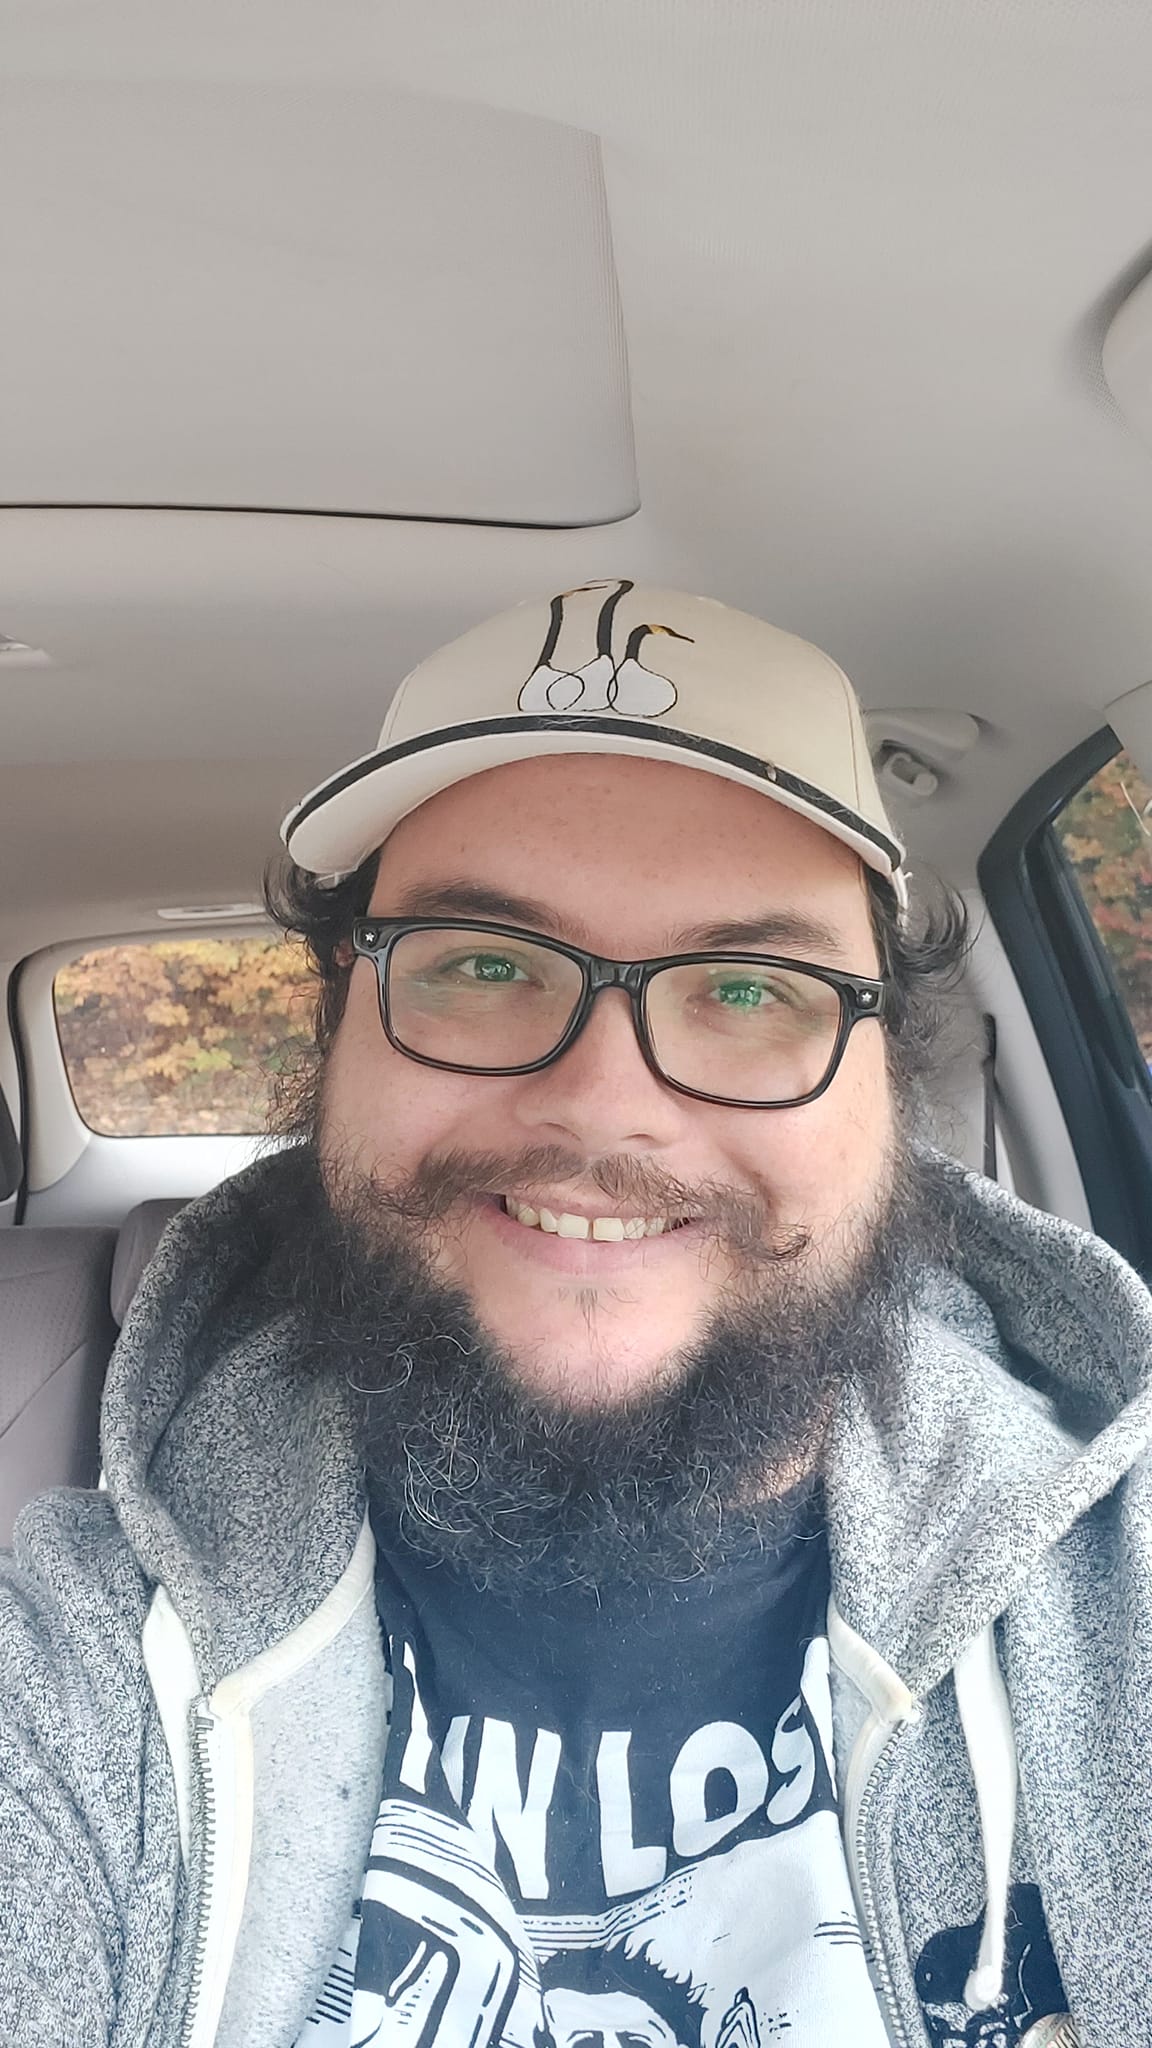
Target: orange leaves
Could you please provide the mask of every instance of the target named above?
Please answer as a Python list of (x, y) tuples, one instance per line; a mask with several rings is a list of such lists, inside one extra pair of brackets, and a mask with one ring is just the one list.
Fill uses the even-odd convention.
[(315, 983), (300, 946), (276, 937), (173, 938), (94, 950), (60, 970), (53, 993), (60, 1039), (78, 1109), (92, 1128), (113, 1135), (157, 1135), (222, 1132), (251, 1135), (264, 1129), (269, 1092), (276, 1073), (310, 1037)]
[(1121, 753), (1108, 762), (1068, 803), (1053, 823), (1055, 830), (1112, 965), (1117, 984), (1147, 1058), (1152, 1051), (1152, 791), (1128, 756)]

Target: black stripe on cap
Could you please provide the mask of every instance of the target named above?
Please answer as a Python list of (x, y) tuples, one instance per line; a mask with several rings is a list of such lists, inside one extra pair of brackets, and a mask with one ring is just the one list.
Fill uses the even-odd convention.
[(333, 777), (296, 810), (287, 836), (289, 851), (293, 834), (321, 808), (361, 780), (400, 761), (468, 739), (516, 734), (583, 733), (593, 732), (609, 737), (624, 734), (725, 763), (801, 800), (872, 843), (885, 856), (894, 872), (900, 868), (904, 859), (900, 845), (866, 819), (814, 785), (764, 759), (714, 739), (626, 717), (514, 715), (475, 721), (418, 735), (365, 758)]

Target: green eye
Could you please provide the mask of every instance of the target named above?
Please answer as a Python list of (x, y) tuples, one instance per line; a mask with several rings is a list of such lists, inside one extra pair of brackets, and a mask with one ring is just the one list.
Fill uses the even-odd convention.
[(475, 953), (454, 963), (460, 972), (477, 981), (489, 984), (504, 985), (515, 981), (523, 972), (509, 956)]
[(717, 983), (714, 987), (714, 995), (725, 1007), (747, 1010), (759, 1008), (770, 1000), (770, 992), (762, 981), (751, 978), (743, 977), (738, 979)]

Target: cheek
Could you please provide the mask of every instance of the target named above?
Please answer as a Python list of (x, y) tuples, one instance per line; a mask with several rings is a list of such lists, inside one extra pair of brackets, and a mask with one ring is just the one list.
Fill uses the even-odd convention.
[(768, 1192), (777, 1219), (816, 1226), (834, 1222), (847, 1206), (867, 1201), (887, 1179), (893, 1134), (893, 1111), (881, 1033), (869, 1023), (851, 1039), (833, 1083), (822, 1097), (799, 1109), (746, 1114), (758, 1128), (742, 1123), (731, 1126), (729, 1157), (742, 1178), (759, 1182)]
[(409, 1172), (430, 1152), (444, 1151), (459, 1145), (481, 1150), (485, 1136), (474, 1129), (479, 1103), (476, 1078), (426, 1067), (397, 1052), (386, 1038), (380, 1018), (376, 977), (367, 962), (359, 962), (353, 974), (347, 1004), (328, 1062), (323, 1091), (322, 1146), (327, 1156), (341, 1154), (355, 1159), (363, 1171), (379, 1170), (386, 1180)]
[(346, 1007), (328, 1060), (324, 1083), (323, 1126), (325, 1152), (352, 1152), (365, 1171), (385, 1162), (401, 1171), (423, 1152), (434, 1132), (437, 1083), (448, 1079), (405, 1058), (389, 1044), (380, 1021), (376, 980), (370, 964), (359, 961), (353, 971)]

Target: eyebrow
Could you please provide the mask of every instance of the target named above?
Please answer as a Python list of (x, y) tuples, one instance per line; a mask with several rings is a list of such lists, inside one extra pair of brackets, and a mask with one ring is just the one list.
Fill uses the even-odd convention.
[[(561, 939), (565, 938), (593, 952), (587, 927), (579, 919), (563, 918), (545, 903), (463, 880), (418, 887), (404, 893), (394, 915), (421, 917), (463, 916), (521, 925)], [(749, 919), (717, 921), (670, 932), (664, 952), (728, 950), (774, 945), (847, 959), (845, 941), (831, 926), (801, 913), (779, 909)]]
[(533, 899), (512, 895), (484, 885), (460, 880), (415, 888), (402, 895), (397, 915), (418, 917), (465, 916), (532, 927), (557, 938), (569, 937), (591, 950), (587, 928), (578, 920), (567, 918), (562, 922), (557, 913), (546, 905)]
[(721, 950), (763, 945), (780, 945), (847, 957), (844, 941), (834, 928), (804, 914), (783, 910), (774, 910), (748, 920), (722, 921), (679, 930), (671, 936), (671, 950)]

